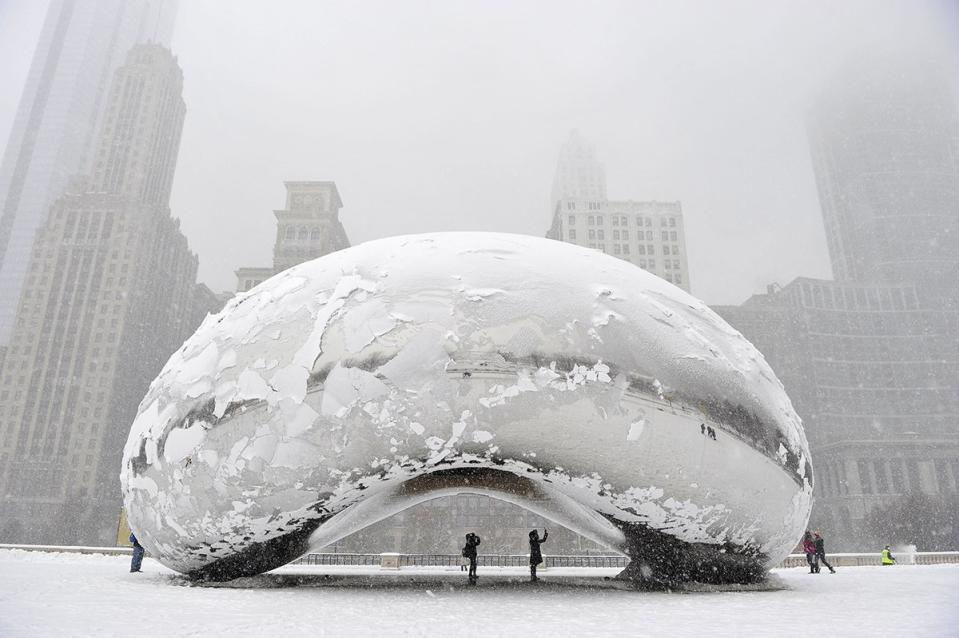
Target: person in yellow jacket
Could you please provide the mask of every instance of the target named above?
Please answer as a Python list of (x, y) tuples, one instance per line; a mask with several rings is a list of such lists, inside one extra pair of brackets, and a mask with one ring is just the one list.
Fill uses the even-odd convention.
[(896, 563), (896, 559), (891, 555), (890, 548), (887, 544), (881, 552), (881, 564), (884, 566), (888, 565), (892, 565)]

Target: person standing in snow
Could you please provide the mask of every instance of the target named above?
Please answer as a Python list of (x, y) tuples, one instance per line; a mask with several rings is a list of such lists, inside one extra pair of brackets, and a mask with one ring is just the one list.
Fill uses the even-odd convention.
[(836, 573), (832, 566), (827, 562), (824, 547), (824, 541), (819, 530), (814, 533), (814, 543), (817, 562), (825, 565), (829, 569), (830, 573)]
[(811, 532), (807, 530), (804, 535), (802, 544), (810, 569), (809, 573), (818, 573), (820, 571), (816, 554), (816, 547)]
[(133, 546), (133, 550), (130, 571), (132, 573), (137, 572), (141, 572), (141, 566), (145, 551), (143, 547), (139, 543), (132, 531), (129, 536), (129, 542), (131, 542)]
[(889, 545), (886, 545), (881, 552), (881, 564), (884, 566), (888, 565), (892, 565), (896, 563), (896, 559), (892, 556)]
[(544, 534), (542, 538), (539, 537), (536, 529), (529, 532), (530, 556), (529, 555), (531, 577), (530, 582), (535, 582), (539, 580), (536, 573), (538, 564), (543, 562), (540, 545), (546, 541), (548, 537), (548, 530), (544, 529)]
[(477, 575), (476, 571), (477, 565), (477, 548), (481, 543), (480, 537), (474, 533), (471, 532), (466, 535), (466, 543), (462, 551), (462, 556), (469, 560), (468, 582), (472, 585), (476, 585)]

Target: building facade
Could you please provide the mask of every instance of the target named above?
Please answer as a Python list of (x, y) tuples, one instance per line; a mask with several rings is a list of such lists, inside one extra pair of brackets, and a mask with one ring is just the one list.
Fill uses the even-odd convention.
[(935, 498), (959, 491), (959, 280), (955, 266), (959, 257), (959, 150), (956, 146), (959, 114), (944, 79), (923, 72), (903, 73), (865, 69), (824, 96), (809, 120), (810, 144), (835, 281), (800, 278), (781, 288), (773, 287), (739, 306), (713, 308), (762, 351), (784, 384), (805, 424), (816, 473), (815, 502), (811, 524), (830, 530), (838, 549), (873, 549), (882, 539), (870, 538), (867, 521), (870, 512), (918, 492)]
[(237, 270), (237, 291), (242, 292), (250, 289), (277, 273), (299, 264), (351, 246), (348, 237), (339, 217), (342, 202), (334, 181), (291, 181), (284, 183), (287, 190), (286, 208), (274, 211), (277, 222), (273, 267), (243, 267)]
[(688, 291), (690, 287), (682, 206), (680, 202), (638, 201), (618, 201), (606, 199), (605, 169), (595, 158), (593, 148), (574, 132), (561, 151), (553, 186), (553, 219), (546, 237), (601, 251), (632, 263)]
[(95, 138), (101, 118), (107, 111), (104, 104), (114, 70), (123, 62), (129, 49), (136, 43), (150, 41), (169, 45), (176, 9), (176, 0), (51, 0), (0, 168), (0, 348), (6, 345), (11, 333), (16, 307), (27, 271), (34, 235), (45, 221), (52, 204), (66, 189), (73, 176), (90, 173)]
[(811, 525), (828, 529), (837, 549), (869, 549), (871, 540), (863, 523), (871, 511), (917, 490), (931, 496), (955, 493), (959, 479), (959, 376), (956, 339), (959, 334), (959, 313), (923, 298), (921, 291), (910, 285), (883, 286), (802, 278), (751, 298), (741, 306), (712, 308), (756, 345), (778, 374), (804, 423), (815, 468), (815, 504)]
[(182, 95), (182, 72), (170, 52), (160, 45), (137, 45), (129, 51), (126, 63), (116, 71), (108, 96), (92, 173), (54, 203), (34, 240), (7, 355), (0, 370), (0, 537), (13, 542), (113, 544), (121, 504), (118, 471), (123, 445), (139, 404), (153, 378), (207, 312), (216, 310), (215, 295), (196, 283), (197, 259), (167, 206), (185, 110)]

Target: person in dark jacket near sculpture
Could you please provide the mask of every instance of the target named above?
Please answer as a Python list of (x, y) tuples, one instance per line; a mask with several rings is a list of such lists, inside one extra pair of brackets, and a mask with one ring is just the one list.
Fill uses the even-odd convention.
[(470, 585), (475, 585), (477, 578), (476, 568), (477, 568), (477, 548), (481, 543), (481, 537), (471, 532), (466, 535), (466, 543), (462, 551), (462, 555), (469, 560), (469, 564), (468, 581)]
[(530, 555), (530, 571), (531, 577), (530, 582), (537, 582), (538, 578), (536, 573), (537, 565), (543, 562), (540, 545), (546, 541), (548, 536), (548, 530), (544, 529), (544, 534), (542, 538), (539, 538), (537, 530), (533, 530), (529, 532)]
[(815, 555), (818, 563), (825, 565), (829, 569), (830, 573), (836, 573), (833, 567), (827, 562), (824, 547), (824, 541), (819, 530), (817, 530), (814, 534)]
[(141, 571), (141, 566), (145, 551), (143, 547), (139, 543), (132, 531), (129, 536), (129, 542), (133, 544), (133, 549), (130, 572), (132, 573)]

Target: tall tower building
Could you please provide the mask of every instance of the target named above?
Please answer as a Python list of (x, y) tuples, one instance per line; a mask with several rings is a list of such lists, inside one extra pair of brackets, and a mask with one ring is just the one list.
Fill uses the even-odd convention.
[(7, 344), (24, 280), (35, 233), (44, 222), (52, 204), (63, 193), (74, 175), (89, 173), (93, 146), (100, 116), (107, 112), (103, 104), (113, 72), (124, 61), (127, 51), (138, 42), (151, 41), (169, 45), (176, 9), (176, 0), (51, 0), (0, 168), (0, 349)]
[(244, 267), (237, 270), (238, 291), (246, 291), (277, 273), (304, 262), (350, 246), (346, 232), (338, 216), (342, 203), (335, 183), (331, 181), (292, 181), (284, 183), (287, 189), (286, 208), (274, 211), (277, 222), (273, 267)]
[(596, 158), (594, 147), (574, 129), (561, 149), (553, 182), (551, 204), (554, 209), (560, 199), (571, 199), (601, 201), (607, 198), (605, 168)]
[(185, 110), (182, 98), (182, 74), (173, 56), (162, 46), (147, 43), (130, 49), (126, 64), (117, 70), (105, 103), (104, 121), (97, 141), (93, 176), (75, 182), (70, 192), (56, 200), (34, 240), (8, 351), (0, 373), (0, 536), (6, 540), (59, 543), (110, 543), (115, 538), (120, 502), (118, 467), (125, 438), (147, 387), (169, 357), (195, 328), (198, 315), (215, 307), (199, 308), (199, 304), (215, 304), (214, 296), (196, 285), (197, 259), (169, 211), (168, 198)]
[(822, 95), (808, 121), (809, 139), (834, 276), (841, 281), (892, 283), (908, 281), (955, 281), (959, 275), (959, 114), (946, 73), (937, 73), (935, 66), (903, 58), (852, 70)]
[(959, 161), (959, 112), (945, 73), (937, 77), (931, 65), (912, 65), (899, 60), (861, 68), (843, 76), (821, 99), (809, 120), (810, 144), (835, 281), (801, 278), (753, 297), (740, 306), (713, 308), (763, 351), (785, 387), (805, 425), (817, 478), (812, 524), (830, 527), (837, 549), (860, 550), (891, 540), (870, 536), (869, 512), (922, 492), (931, 499), (959, 491)]
[(575, 244), (601, 251), (630, 262), (686, 290), (690, 291), (682, 206), (680, 202), (609, 200), (606, 195), (605, 169), (597, 159), (593, 148), (575, 130), (561, 150), (553, 185), (553, 215), (551, 227), (546, 237)]

